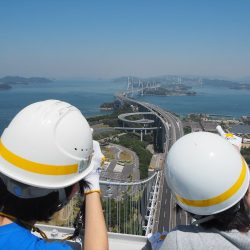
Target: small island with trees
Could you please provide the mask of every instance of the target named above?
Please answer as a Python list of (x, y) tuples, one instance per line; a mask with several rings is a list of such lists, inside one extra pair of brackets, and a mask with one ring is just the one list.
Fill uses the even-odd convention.
[(169, 85), (164, 85), (159, 87), (153, 88), (148, 88), (144, 89), (143, 94), (144, 95), (149, 95), (166, 96), (181, 96), (185, 95), (192, 96), (196, 95), (196, 92), (191, 90), (192, 88), (192, 87), (182, 84), (171, 84)]
[(103, 111), (113, 111), (114, 109), (114, 103), (112, 102), (108, 103), (104, 103), (100, 105), (100, 110)]
[(5, 83), (1, 84), (0, 82), (0, 91), (7, 90), (8, 90), (12, 88), (11, 85)]
[(7, 77), (0, 78), (0, 91), (8, 90), (12, 88), (14, 84), (15, 85), (27, 85), (32, 83), (39, 84), (49, 83), (53, 81), (47, 78), (41, 77), (31, 77), (29, 78), (17, 76), (5, 76)]

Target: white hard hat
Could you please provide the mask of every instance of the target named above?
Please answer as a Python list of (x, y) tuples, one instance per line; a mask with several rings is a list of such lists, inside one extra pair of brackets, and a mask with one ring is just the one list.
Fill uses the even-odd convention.
[(167, 158), (165, 171), (167, 183), (176, 198), (178, 204), (185, 210), (194, 214), (201, 215), (209, 215), (218, 213), (228, 209), (240, 201), (247, 191), (249, 184), (249, 172), (247, 164), (235, 147), (218, 135), (206, 132), (196, 132), (186, 135), (181, 138), (173, 145), (168, 154)]
[(94, 165), (91, 161), (93, 151), (92, 132), (88, 123), (84, 117), (78, 109), (68, 103), (56, 100), (48, 100), (29, 105), (18, 113), (4, 131), (1, 137), (0, 144), (0, 172), (10, 178), (22, 183), (35, 187), (51, 189), (60, 189), (72, 185), (85, 177), (93, 169)]

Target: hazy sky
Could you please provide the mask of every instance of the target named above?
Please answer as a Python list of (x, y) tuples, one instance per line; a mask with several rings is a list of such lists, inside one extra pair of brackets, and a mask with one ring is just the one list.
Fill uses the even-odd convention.
[(250, 0), (244, 0), (98, 0), (0, 0), (0, 75), (43, 76), (59, 78), (70, 77), (110, 77), (126, 75), (149, 76), (168, 74), (181, 74), (235, 77), (250, 76)]

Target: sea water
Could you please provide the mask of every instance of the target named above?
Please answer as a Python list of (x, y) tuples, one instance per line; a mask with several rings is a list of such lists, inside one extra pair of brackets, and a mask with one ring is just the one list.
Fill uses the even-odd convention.
[[(126, 83), (118, 83), (111, 80), (89, 80), (77, 81), (69, 80), (67, 81), (55, 81), (51, 83), (42, 84), (16, 85), (11, 90), (0, 91), (0, 134), (17, 112), (26, 106), (34, 102), (49, 99), (57, 99), (68, 102), (78, 107), (86, 117), (104, 114), (100, 109), (100, 105), (105, 102), (112, 102), (116, 93), (126, 90)], [(189, 113), (203, 113), (225, 115), (229, 115), (235, 117), (239, 117), (243, 115), (250, 115), (250, 91), (242, 90), (235, 90), (219, 87), (197, 87), (193, 89), (198, 93), (194, 96), (148, 96), (138, 97), (138, 100), (149, 102), (158, 105), (162, 108), (180, 115), (185, 115)]]
[(153, 103), (161, 107), (177, 114), (184, 116), (191, 113), (202, 113), (211, 114), (226, 115), (238, 118), (245, 115), (250, 115), (250, 90), (235, 90), (223, 87), (197, 87), (192, 89), (198, 93), (194, 96), (145, 96), (138, 99), (148, 102)]
[(100, 109), (100, 105), (105, 102), (110, 102), (114, 101), (114, 94), (124, 89), (125, 85), (122, 83), (114, 83), (113, 81), (95, 80), (73, 81), (67, 80), (69, 81), (54, 81), (50, 83), (42, 84), (14, 85), (12, 89), (4, 91), (0, 91), (0, 135), (4, 129), (19, 110), (34, 102), (50, 99), (55, 99), (68, 102), (79, 108), (85, 117), (89, 117), (104, 114)]

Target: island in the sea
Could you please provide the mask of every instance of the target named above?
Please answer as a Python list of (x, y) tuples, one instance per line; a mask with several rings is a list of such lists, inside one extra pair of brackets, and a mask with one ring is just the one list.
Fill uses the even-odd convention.
[(235, 90), (246, 90), (250, 91), (250, 77), (246, 77), (240, 80), (234, 80), (222, 79), (210, 78), (198, 76), (188, 76), (166, 75), (158, 76), (145, 78), (141, 78), (134, 76), (125, 77), (121, 77), (113, 79), (113, 82), (118, 83), (127, 83), (127, 87), (132, 86), (137, 89), (143, 86), (151, 85), (151, 86), (155, 84), (160, 86), (166, 89), (166, 90), (160, 88), (155, 91), (152, 87), (146, 90), (145, 89), (145, 94), (154, 95), (196, 95), (195, 91), (184, 89), (187, 87), (204, 87), (227, 88)]
[(192, 96), (196, 95), (196, 92), (191, 90), (192, 88), (192, 87), (182, 84), (172, 84), (163, 86), (157, 87), (145, 88), (143, 91), (143, 95), (149, 95), (166, 96), (181, 96), (185, 95)]
[(110, 103), (104, 103), (100, 105), (100, 110), (105, 111), (113, 111), (114, 109), (114, 103), (112, 102)]
[(224, 87), (235, 90), (250, 90), (250, 84), (246, 82), (246, 83), (241, 82), (237, 82), (226, 80), (210, 79), (206, 79), (202, 82), (204, 82), (204, 85), (215, 87)]
[(7, 90), (12, 88), (11, 85), (3, 83), (4, 84), (0, 84), (0, 91), (3, 90)]
[(11, 89), (13, 85), (21, 84), (23, 85), (32, 84), (30, 83), (40, 84), (49, 83), (53, 81), (47, 78), (41, 77), (29, 77), (31, 78), (16, 76), (5, 76), (7, 77), (0, 78), (0, 91), (2, 90), (6, 90)]

